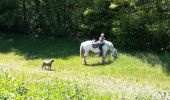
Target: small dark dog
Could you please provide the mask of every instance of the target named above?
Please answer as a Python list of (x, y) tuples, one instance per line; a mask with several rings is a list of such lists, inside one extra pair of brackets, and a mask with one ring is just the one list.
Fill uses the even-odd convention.
[(52, 60), (46, 61), (44, 61), (42, 65), (42, 69), (45, 68), (45, 70), (47, 65), (49, 71), (50, 70), (51, 70), (52, 63), (54, 62), (53, 58)]

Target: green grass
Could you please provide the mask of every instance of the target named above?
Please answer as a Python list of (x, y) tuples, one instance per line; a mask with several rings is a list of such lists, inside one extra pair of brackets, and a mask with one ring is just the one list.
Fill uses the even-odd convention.
[[(89, 56), (87, 61), (89, 64), (88, 66), (82, 65), (82, 60), (79, 56), (79, 49), (80, 41), (78, 40), (65, 38), (47, 37), (39, 37), (37, 38), (33, 36), (4, 35), (3, 35), (0, 35), (0, 90), (0, 99), (52, 99), (56, 100), (57, 99), (61, 100), (70, 99), (103, 100), (118, 99), (137, 100), (164, 99), (170, 97), (170, 75), (169, 77), (170, 69), (170, 54), (169, 52), (158, 54), (150, 52), (120, 52), (118, 59), (114, 60), (113, 61), (111, 57), (107, 57), (107, 63), (103, 65), (99, 64), (100, 60), (97, 56), (93, 54)], [(52, 71), (42, 70), (41, 67), (42, 62), (48, 59), (54, 59), (55, 61), (52, 67)]]

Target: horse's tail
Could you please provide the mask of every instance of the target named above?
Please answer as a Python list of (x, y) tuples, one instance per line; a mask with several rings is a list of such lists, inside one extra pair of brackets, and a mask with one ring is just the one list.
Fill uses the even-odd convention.
[(84, 48), (81, 42), (80, 49), (80, 56), (82, 59), (84, 52)]

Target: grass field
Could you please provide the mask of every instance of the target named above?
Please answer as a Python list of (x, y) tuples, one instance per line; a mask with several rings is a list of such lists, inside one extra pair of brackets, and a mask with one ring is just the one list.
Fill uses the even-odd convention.
[[(8, 35), (1, 34), (0, 37), (0, 99), (27, 99), (38, 100), (42, 99), (49, 100), (75, 100), (79, 99), (92, 100), (154, 100), (170, 100), (170, 53), (166, 52), (159, 54), (151, 52), (127, 52), (120, 51), (118, 59), (114, 60), (113, 61), (111, 57), (107, 57), (107, 63), (103, 65), (99, 64), (100, 60), (95, 54), (90, 55), (87, 61), (89, 64), (88, 66), (82, 65), (82, 60), (79, 56), (79, 46), (81, 41), (72, 39), (65, 38), (43, 37)], [(54, 59), (54, 63), (52, 67), (52, 71), (42, 70), (41, 67), (43, 60)]]

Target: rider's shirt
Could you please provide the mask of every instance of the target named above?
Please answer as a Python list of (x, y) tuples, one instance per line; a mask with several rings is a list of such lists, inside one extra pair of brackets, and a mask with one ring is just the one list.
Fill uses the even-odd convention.
[(99, 40), (100, 42), (104, 42), (105, 38), (106, 37), (100, 37)]

